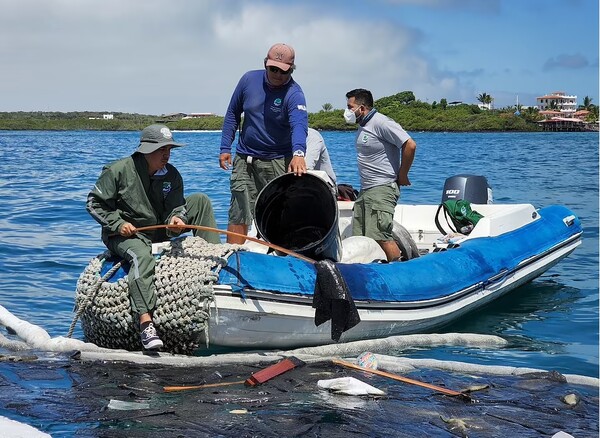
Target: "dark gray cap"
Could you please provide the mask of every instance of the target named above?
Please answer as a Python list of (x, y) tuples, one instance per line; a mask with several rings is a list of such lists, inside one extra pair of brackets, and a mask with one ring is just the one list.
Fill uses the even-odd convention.
[(180, 147), (185, 145), (183, 144), (174, 142), (171, 130), (167, 126), (160, 124), (153, 124), (143, 129), (141, 133), (139, 148), (135, 151), (144, 154), (151, 153), (164, 146)]

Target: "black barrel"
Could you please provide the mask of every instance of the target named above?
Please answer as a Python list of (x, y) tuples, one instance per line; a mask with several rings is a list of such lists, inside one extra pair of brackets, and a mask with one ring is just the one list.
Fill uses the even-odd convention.
[(299, 253), (316, 260), (328, 259), (338, 262), (341, 257), (341, 239), (338, 227), (338, 216), (337, 199), (332, 189), (323, 179), (311, 174), (299, 176), (290, 173), (279, 176), (268, 183), (258, 195), (255, 206), (255, 222), (259, 234), (265, 241)]

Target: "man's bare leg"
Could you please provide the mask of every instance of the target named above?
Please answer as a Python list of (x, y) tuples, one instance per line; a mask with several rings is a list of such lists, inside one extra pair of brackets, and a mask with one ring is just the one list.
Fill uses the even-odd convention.
[(387, 258), (387, 262), (395, 261), (399, 261), (401, 256), (401, 252), (398, 246), (394, 240), (389, 241), (377, 241), (385, 253)]
[[(243, 234), (244, 236), (248, 234), (248, 225), (242, 224), (228, 224), (228, 231), (234, 232), (239, 234)], [(234, 244), (244, 244), (246, 240), (244, 237), (238, 236), (227, 235), (227, 243)]]

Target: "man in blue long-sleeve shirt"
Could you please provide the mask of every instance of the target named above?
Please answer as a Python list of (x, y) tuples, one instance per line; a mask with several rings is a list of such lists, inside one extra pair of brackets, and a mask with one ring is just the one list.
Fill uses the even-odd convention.
[[(254, 203), (259, 192), (272, 179), (289, 171), (299, 176), (306, 173), (305, 153), (308, 122), (305, 97), (301, 87), (291, 78), (295, 67), (295, 52), (291, 46), (279, 43), (272, 46), (264, 60), (264, 70), (249, 71), (243, 75), (234, 91), (225, 116), (222, 132), (219, 161), (220, 167), (226, 170), (233, 166), (230, 183), (231, 187), (231, 199), (229, 213), (228, 230), (246, 236), (253, 219)], [(244, 120), (232, 164), (232, 145), (237, 130), (241, 123), (242, 112)], [(229, 243), (244, 243), (246, 238), (229, 235), (227, 239)]]

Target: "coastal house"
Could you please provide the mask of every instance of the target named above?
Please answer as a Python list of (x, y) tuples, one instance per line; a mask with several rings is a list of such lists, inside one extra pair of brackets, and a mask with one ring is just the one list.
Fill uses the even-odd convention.
[(542, 112), (548, 112), (547, 115), (554, 118), (554, 111), (558, 111), (561, 117), (573, 117), (577, 109), (577, 95), (567, 95), (565, 92), (557, 91), (552, 93), (542, 96), (536, 98), (537, 104), (540, 114), (545, 114)]
[(577, 110), (577, 96), (573, 95), (568, 95), (564, 92), (558, 91), (537, 98), (537, 106), (540, 115), (544, 116), (544, 120), (539, 121), (538, 124), (546, 131), (578, 131), (597, 130), (597, 126), (586, 122), (585, 119), (590, 112), (586, 110)]
[(88, 117), (89, 120), (112, 120), (114, 119), (114, 115), (109, 113), (105, 113), (107, 114), (102, 114), (102, 117)]

